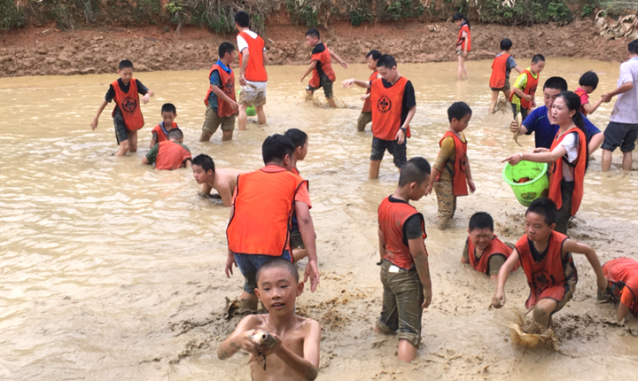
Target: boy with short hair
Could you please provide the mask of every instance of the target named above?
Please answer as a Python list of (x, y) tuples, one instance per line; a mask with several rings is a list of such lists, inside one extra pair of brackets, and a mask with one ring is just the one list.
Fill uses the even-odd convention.
[(216, 189), (223, 203), (224, 207), (231, 207), (232, 203), (232, 197), (235, 191), (238, 175), (245, 172), (230, 168), (216, 169), (212, 158), (205, 154), (200, 154), (193, 159), (192, 164), (193, 175), (197, 183), (202, 185), (202, 190), (201, 194), (204, 196), (209, 196), (212, 189)]
[(393, 334), (398, 330), (399, 345), (398, 354), (399, 360), (409, 362), (415, 359), (421, 341), (422, 311), (430, 305), (432, 297), (432, 289), (427, 250), (424, 243), (426, 235), (423, 215), (409, 204), (410, 200), (417, 201), (425, 195), (431, 169), (426, 159), (422, 157), (415, 157), (406, 162), (401, 171), (398, 186), (393, 194), (383, 200), (378, 209), (378, 228), (381, 275), (384, 290), (382, 311), (375, 327), (376, 333)]
[(255, 293), (269, 313), (261, 315), (251, 315), (244, 317), (230, 336), (220, 344), (217, 351), (218, 359), (223, 360), (228, 359), (241, 349), (250, 353), (251, 380), (315, 380), (319, 370), (321, 331), (320, 324), (316, 321), (295, 314), (295, 301), (303, 293), (304, 283), (299, 281), (299, 274), (294, 264), (283, 259), (275, 258), (265, 262), (257, 272)]
[(254, 292), (256, 287), (255, 274), (266, 260), (277, 257), (292, 261), (290, 242), (290, 233), (291, 217), (294, 209), (298, 220), (299, 229), (309, 257), (306, 267), (304, 281), (311, 278), (311, 291), (314, 292), (319, 281), (314, 226), (309, 210), (311, 206), (308, 190), (308, 182), (292, 172), (293, 165), (292, 158), (295, 147), (288, 137), (278, 134), (267, 137), (262, 146), (262, 156), (266, 166), (252, 173), (239, 174), (233, 200), (230, 219), (227, 229), (228, 253), (225, 269), (227, 277), (231, 276), (233, 264), (239, 268), (245, 279), (243, 291), (240, 297), (240, 309), (257, 310), (257, 298)]
[(119, 146), (116, 156), (123, 156), (129, 152), (133, 153), (137, 151), (137, 130), (141, 129), (144, 125), (144, 119), (141, 111), (139, 94), (143, 94), (142, 103), (147, 104), (154, 93), (145, 86), (139, 80), (132, 78), (134, 69), (132, 61), (127, 60), (123, 60), (119, 62), (118, 71), (120, 78), (112, 83), (91, 125), (92, 130), (96, 129), (98, 125), (98, 119), (104, 109), (111, 101), (115, 100), (115, 106), (112, 114), (117, 142)]
[(177, 116), (176, 108), (172, 103), (167, 103), (162, 106), (161, 110), (161, 114), (163, 121), (153, 128), (152, 133), (152, 137), (150, 145), (151, 150), (157, 143), (167, 140), (167, 136), (169, 131), (173, 129), (179, 129), (179, 126), (174, 121)]
[(511, 56), (512, 42), (510, 39), (504, 38), (500, 43), (501, 52), (495, 56), (492, 66), (492, 72), (490, 80), (490, 85), (492, 97), (488, 113), (493, 114), (498, 101), (499, 92), (503, 92), (505, 99), (509, 99), (511, 94), (511, 90), (509, 78), (511, 70), (514, 69), (520, 74), (523, 70), (517, 65), (515, 59)]
[[(292, 172), (299, 176), (299, 172), (297, 168), (297, 162), (305, 160), (308, 150), (308, 138), (306, 133), (298, 129), (294, 128), (286, 131), (284, 135), (292, 141), (295, 147), (295, 150), (292, 156), (293, 165)], [(292, 219), (292, 225), (290, 237), (290, 241), (294, 263), (297, 262), (307, 256), (307, 252), (300, 233), (296, 214), (293, 214)]]
[(599, 260), (595, 252), (590, 246), (573, 241), (565, 235), (555, 231), (557, 212), (554, 202), (544, 197), (533, 201), (528, 208), (525, 215), (525, 235), (517, 242), (514, 250), (499, 272), (496, 292), (493, 297), (491, 305), (496, 308), (502, 307), (505, 303), (504, 285), (509, 275), (519, 263), (525, 272), (530, 289), (530, 295), (526, 303), (526, 308), (533, 311), (533, 319), (540, 332), (533, 331), (527, 333), (539, 333), (550, 326), (552, 315), (562, 309), (573, 296), (578, 278), (576, 269), (571, 253), (584, 254), (596, 274), (599, 294), (605, 292), (607, 285)]
[(236, 102), (235, 78), (234, 73), (230, 65), (234, 60), (234, 54), (235, 48), (230, 42), (223, 42), (218, 48), (219, 59), (211, 68), (209, 72), (209, 79), (210, 85), (204, 101), (207, 107), (205, 119), (200, 138), (200, 142), (209, 141), (221, 124), (222, 136), (222, 141), (227, 141), (232, 140), (235, 122), (238, 106)]
[(539, 76), (545, 65), (545, 60), (544, 56), (540, 54), (535, 54), (532, 59), (531, 65), (519, 75), (514, 85), (513, 91), (509, 98), (512, 108), (514, 120), (520, 112), (523, 121), (527, 116), (531, 109), (536, 107), (535, 94), (539, 80)]
[(333, 83), (337, 80), (331, 64), (331, 56), (345, 68), (349, 65), (344, 61), (335, 53), (320, 41), (320, 33), (317, 29), (313, 28), (306, 33), (306, 43), (313, 48), (311, 55), (311, 62), (301, 79), (302, 83), (306, 76), (312, 72), (312, 76), (306, 89), (307, 99), (311, 99), (315, 91), (323, 87), (325, 96), (331, 108), (336, 108), (337, 106), (333, 98)]
[(159, 170), (172, 170), (185, 167), (190, 168), (192, 157), (189, 149), (183, 144), (183, 134), (181, 130), (177, 129), (173, 129), (168, 132), (168, 140), (155, 144), (153, 147), (142, 160), (142, 164), (151, 164), (155, 163), (155, 168)]
[(360, 87), (371, 89), (372, 125), (373, 139), (370, 160), (369, 179), (378, 179), (380, 166), (386, 149), (393, 155), (395, 165), (399, 170), (407, 160), (406, 152), (407, 146), (407, 138), (411, 137), (409, 125), (416, 112), (416, 103), (414, 87), (410, 81), (398, 73), (396, 60), (392, 56), (384, 55), (377, 61), (377, 68), (381, 78), (365, 81), (350, 79), (343, 81), (343, 87), (350, 87), (354, 84)]
[(608, 281), (608, 286), (607, 293), (615, 303), (618, 303), (617, 318), (620, 321), (626, 318), (629, 312), (638, 317), (638, 261), (628, 258), (621, 257), (609, 261), (603, 265), (602, 270), (604, 275)]
[(456, 209), (456, 198), (468, 195), (468, 185), (473, 194), (476, 188), (472, 178), (469, 161), (467, 157), (467, 141), (462, 131), (466, 129), (472, 115), (472, 109), (464, 102), (455, 102), (448, 109), (448, 118), (451, 126), (439, 143), (441, 149), (434, 165), (431, 178), (427, 190), (428, 195), (434, 189), (436, 193), (438, 205), (438, 213), (435, 223), (440, 230), (445, 230), (449, 222), (453, 217)]
[(461, 259), (461, 263), (466, 263), (476, 270), (490, 276), (491, 280), (496, 280), (500, 269), (511, 254), (513, 245), (502, 242), (494, 233), (494, 225), (492, 217), (487, 212), (477, 212), (470, 218), (468, 231), (468, 235)]
[[(361, 96), (361, 100), (364, 100), (364, 104), (362, 110), (357, 122), (357, 131), (364, 131), (367, 124), (372, 121), (372, 108), (370, 96), (370, 88), (368, 88), (365, 95)], [(369, 81), (373, 81), (374, 79), (381, 78), (377, 70), (377, 61), (381, 58), (382, 54), (376, 50), (371, 50), (366, 56), (366, 63), (368, 68), (373, 71), (369, 78)]]
[(237, 38), (237, 44), (239, 55), (240, 70), (239, 81), (241, 86), (239, 103), (238, 128), (241, 131), (246, 129), (247, 119), (246, 111), (248, 107), (254, 106), (256, 110), (259, 125), (266, 124), (266, 117), (263, 107), (266, 103), (267, 74), (265, 66), (268, 62), (268, 58), (264, 40), (254, 32), (249, 29), (250, 21), (250, 15), (244, 11), (239, 11), (234, 16), (236, 28), (238, 32)]
[(591, 105), (589, 101), (589, 96), (597, 87), (599, 79), (596, 73), (592, 71), (587, 71), (589, 72), (584, 73), (579, 80), (579, 87), (574, 91), (579, 96), (581, 101), (581, 105), (580, 112), (585, 116), (592, 114), (596, 111), (603, 101), (602, 97), (598, 101)]

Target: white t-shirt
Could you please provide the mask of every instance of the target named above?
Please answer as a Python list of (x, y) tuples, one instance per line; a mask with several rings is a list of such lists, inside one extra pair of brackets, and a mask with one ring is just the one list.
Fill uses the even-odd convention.
[(618, 87), (627, 82), (633, 82), (634, 86), (632, 89), (624, 93), (618, 95), (610, 119), (611, 122), (627, 124), (638, 124), (638, 57), (634, 57), (628, 61), (621, 64), (620, 67), (620, 75), (618, 81)]
[[(577, 133), (573, 132), (566, 135), (560, 144), (567, 150), (566, 156), (569, 163), (573, 163), (578, 157), (578, 148), (576, 142)], [(562, 157), (561, 159), (563, 176), (563, 180), (567, 182), (574, 182), (574, 168), (563, 161)]]
[[(241, 52), (245, 49), (249, 47), (246, 41), (241, 35), (237, 35), (237, 43), (238, 51)], [(248, 30), (244, 32), (247, 33), (252, 39), (256, 39), (258, 36), (255, 32)], [(264, 48), (264, 52), (266, 50), (265, 46)]]

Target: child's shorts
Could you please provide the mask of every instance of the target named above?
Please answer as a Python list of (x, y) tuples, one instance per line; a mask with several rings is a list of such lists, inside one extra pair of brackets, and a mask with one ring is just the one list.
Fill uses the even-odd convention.
[(333, 98), (333, 83), (325, 74), (321, 74), (323, 75), (320, 75), (320, 83), (319, 87), (315, 88), (308, 85), (306, 89), (307, 91), (311, 91), (313, 92), (317, 90), (322, 87), (326, 98)]
[(239, 104), (249, 107), (253, 106), (258, 107), (264, 106), (266, 103), (266, 92), (267, 82), (248, 82), (248, 86), (242, 86), (240, 91), (239, 98)]
[(510, 78), (506, 79), (504, 86), (501, 88), (491, 88), (492, 91), (501, 91), (505, 92), (510, 90), (511, 88), (510, 81), (509, 83), (509, 79)]
[(113, 116), (113, 120), (116, 139), (118, 146), (122, 142), (128, 140), (128, 131), (125, 124), (123, 117), (121, 113), (116, 112)]
[(522, 116), (522, 120), (525, 120), (527, 117), (529, 113), (529, 109), (526, 109), (514, 103), (511, 103), (511, 105), (513, 113), (513, 118), (515, 119), (519, 112)]
[(393, 155), (393, 162), (397, 168), (401, 168), (401, 166), (407, 162), (406, 150), (407, 148), (407, 138), (400, 146), (396, 140), (389, 141), (380, 139), (373, 137), (371, 155), (370, 160), (375, 161), (380, 161), (383, 159), (386, 148), (389, 153)]
[(364, 131), (367, 124), (371, 122), (372, 120), (372, 113), (370, 112), (364, 112), (362, 111), (358, 119), (357, 124), (357, 130), (360, 131)]
[(220, 117), (216, 111), (212, 109), (209, 104), (206, 109), (205, 120), (201, 130), (208, 131), (211, 135), (215, 133), (220, 126), (222, 131), (233, 131), (234, 129), (236, 116), (234, 115), (226, 117)]
[(616, 148), (620, 147), (622, 152), (632, 152), (635, 147), (635, 142), (638, 137), (638, 124), (629, 124), (610, 122), (604, 132), (604, 141), (602, 145), (602, 148), (613, 152)]
[(284, 251), (283, 255), (279, 257), (266, 255), (240, 254), (234, 254), (236, 263), (245, 279), (243, 290), (250, 294), (254, 294), (254, 289), (257, 288), (256, 275), (259, 268), (267, 261), (274, 258), (280, 258), (291, 261), (291, 256), (289, 251)]

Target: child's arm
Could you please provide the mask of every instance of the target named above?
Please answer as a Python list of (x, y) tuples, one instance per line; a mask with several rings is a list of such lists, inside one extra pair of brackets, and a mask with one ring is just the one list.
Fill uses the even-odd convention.
[(154, 92), (153, 92), (150, 90), (148, 90), (141, 100), (141, 101), (143, 104), (147, 104), (149, 101), (151, 99), (149, 98), (154, 96)]
[(607, 281), (603, 273), (601, 265), (594, 249), (587, 245), (579, 243), (570, 239), (566, 239), (563, 245), (562, 253), (567, 253), (567, 252), (585, 255), (597, 276), (597, 282), (598, 288), (601, 292), (605, 292), (607, 288)]
[(369, 81), (365, 81), (357, 80), (353, 78), (354, 79), (348, 79), (343, 81), (342, 84), (344, 88), (347, 88), (352, 87), (353, 84), (363, 88), (370, 88), (371, 82)]
[(314, 70), (317, 64), (317, 60), (312, 60), (309, 66), (301, 78), (301, 82), (303, 82), (306, 76), (312, 72), (312, 70)]
[(604, 140), (604, 135), (602, 132), (598, 132), (592, 136), (590, 142), (588, 146), (589, 150), (589, 154), (592, 155), (602, 144)]
[(348, 64), (339, 57), (335, 52), (330, 49), (328, 49), (330, 54), (332, 58), (336, 59), (341, 65), (342, 67), (347, 68), (348, 68)]
[(245, 78), (245, 74), (247, 67), (248, 62), (250, 53), (248, 48), (246, 48), (245, 50), (244, 48), (245, 53), (242, 53), (242, 60), (240, 68), (240, 72), (239, 81), (241, 86), (246, 86), (247, 82)]
[(142, 160), (142, 164), (153, 164), (156, 160), (157, 155), (159, 150), (159, 144), (155, 144), (147, 154)]
[(588, 104), (583, 105), (583, 107), (587, 113), (588, 114), (593, 114), (601, 104), (603, 101), (602, 96), (599, 100), (592, 105), (591, 103), (586, 103)]
[(190, 159), (186, 159), (184, 167), (186, 168), (190, 168), (192, 167), (191, 164), (191, 159), (189, 158)]
[(517, 65), (517, 66), (514, 67), (514, 68), (519, 74), (523, 72), (524, 69), (523, 69)]
[(312, 219), (309, 212), (309, 208), (307, 204), (301, 201), (295, 201), (295, 209), (298, 221), (299, 229), (305, 246), (308, 253), (308, 264), (307, 264), (304, 276), (304, 283), (309, 277), (311, 284), (311, 292), (315, 291), (319, 282), (319, 274), (317, 266), (316, 240), (316, 236)]
[(476, 187), (473, 181), (471, 172), (469, 158), (466, 162), (466, 167), (465, 169), (467, 182), (470, 189), (471, 193), (474, 193), (476, 189)]
[(257, 351), (253, 342), (248, 339), (248, 335), (253, 331), (252, 328), (256, 326), (256, 319), (260, 319), (254, 315), (250, 315), (243, 318), (237, 326), (234, 332), (225, 340), (219, 345), (217, 352), (218, 357), (221, 361), (231, 357), (242, 348), (248, 352), (257, 355)]
[(617, 317), (618, 321), (621, 321), (626, 318), (629, 312), (629, 307), (624, 304), (621, 302), (620, 301), (617, 312)]
[(403, 144), (406, 138), (406, 132), (410, 122), (414, 116), (416, 112), (416, 106), (412, 106), (409, 110), (405, 121), (401, 127), (397, 132), (395, 136), (395, 138), (398, 144)]
[(224, 207), (231, 207), (232, 205), (232, 194), (230, 190), (230, 187), (219, 187), (221, 188), (217, 190), (223, 202)]
[(507, 162), (512, 166), (516, 165), (521, 161), (530, 161), (540, 163), (553, 163), (555, 162), (567, 153), (567, 152), (564, 146), (560, 145), (552, 151), (545, 149), (541, 150), (545, 152), (538, 152), (542, 149), (535, 149), (535, 152), (531, 153), (518, 153), (510, 156), (501, 162)]
[(441, 171), (432, 166), (431, 170), (430, 181), (430, 182), (426, 188), (426, 195), (429, 195), (432, 191), (433, 185), (436, 180), (439, 176), (441, 172)]
[(237, 103), (227, 96), (218, 86), (214, 85), (211, 84), (211, 88), (213, 93), (219, 98), (220, 98), (225, 102), (229, 104), (233, 110), (237, 110), (239, 108), (238, 107)]
[(369, 98), (371, 94), (367, 93), (367, 94), (362, 95), (360, 99), (363, 101), (364, 101), (368, 98)]
[[(236, 261), (234, 257), (234, 253), (229, 249), (228, 248), (227, 259), (225, 266), (225, 273), (229, 279), (232, 274), (233, 276), (233, 269), (232, 271), (233, 264), (237, 267), (238, 267)], [(231, 207), (230, 217), (229, 220), (232, 220), (234, 213), (235, 205), (234, 207), (234, 203)]]
[(99, 117), (108, 104), (109, 102), (105, 100), (104, 99), (102, 103), (100, 106), (96, 115), (94, 119), (90, 125), (93, 131), (94, 130), (96, 129), (98, 125), (98, 121)]
[(424, 300), (422, 308), (426, 308), (430, 305), (432, 298), (432, 287), (429, 268), (428, 256), (426, 248), (422, 237), (418, 238), (408, 240), (408, 245), (416, 267), (419, 278), (423, 286)]
[(157, 144), (157, 141), (152, 137), (152, 140), (151, 140), (149, 148), (153, 149), (152, 148), (156, 145), (154, 144)]
[(467, 40), (468, 34), (466, 31), (463, 31), (462, 36), (465, 42), (464, 45), (463, 58), (467, 58), (468, 52), (468, 46), (469, 44)]
[(270, 353), (266, 353), (266, 357), (271, 353), (276, 355), (289, 367), (295, 372), (306, 380), (311, 381), (315, 380), (318, 374), (320, 353), (319, 348), (321, 337), (321, 329), (318, 322), (313, 320), (308, 321), (309, 327), (309, 331), (304, 339), (303, 352), (303, 357), (296, 354), (281, 344), (281, 339), (275, 335), (272, 336), (277, 340), (278, 344), (275, 345)]
[(269, 65), (269, 59), (267, 53), (267, 51), (265, 50), (263, 50), (263, 63), (265, 67), (268, 63)]
[(533, 101), (533, 97), (530, 95), (524, 94), (523, 90), (517, 87), (513, 87), (513, 92), (521, 98), (526, 100), (529, 101)]
[(493, 297), (491, 305), (496, 308), (501, 308), (505, 303), (505, 297), (504, 286), (509, 275), (512, 271), (516, 265), (519, 260), (519, 254), (516, 248), (500, 269), (498, 276), (496, 293)]
[(611, 92), (610, 93), (606, 93), (602, 95), (601, 99), (606, 103), (610, 102), (613, 97), (620, 94), (624, 93), (632, 89), (633, 89), (634, 85), (632, 81), (628, 81), (626, 82), (625, 82), (620, 86)]
[(466, 241), (463, 252), (461, 257), (460, 262), (465, 264), (469, 264), (469, 250), (467, 241)]
[(385, 244), (383, 236), (383, 233), (380, 227), (378, 227), (379, 250), (380, 258), (380, 263), (385, 257), (385, 253), (386, 255), (385, 248)]

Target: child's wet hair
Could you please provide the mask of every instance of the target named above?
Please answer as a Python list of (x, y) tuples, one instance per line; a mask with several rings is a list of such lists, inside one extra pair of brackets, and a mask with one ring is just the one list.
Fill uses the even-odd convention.
[(308, 36), (314, 37), (315, 38), (320, 39), (320, 33), (316, 28), (312, 28), (308, 30), (305, 35)]
[(170, 113), (176, 114), (176, 106), (171, 103), (166, 103), (162, 105), (161, 109), (161, 113), (168, 112), (172, 112)]
[(452, 104), (447, 110), (449, 122), (452, 122), (452, 119), (455, 119), (459, 121), (469, 114), (469, 115), (473, 114), (471, 108), (464, 102), (460, 101)]
[(212, 170), (213, 174), (215, 171), (215, 167), (213, 159), (208, 155), (204, 154), (201, 154), (197, 156), (192, 160), (192, 165), (197, 165), (201, 167), (204, 171), (204, 172), (208, 172), (208, 170)]
[(544, 218), (544, 222), (548, 225), (555, 224), (557, 219), (557, 211), (556, 204), (551, 200), (547, 198), (539, 198), (531, 202), (525, 214), (527, 216), (528, 213), (534, 213), (540, 215)]
[(418, 184), (422, 184), (426, 180), (428, 176), (431, 172), (431, 167), (429, 163), (425, 158), (421, 157), (414, 157), (407, 161), (401, 168), (398, 186), (402, 187), (414, 182)]
[(542, 61), (546, 61), (544, 56), (541, 54), (537, 54), (533, 56), (532, 61), (533, 64), (536, 64)]
[(378, 59), (377, 63), (377, 67), (383, 67), (388, 69), (392, 69), (392, 68), (397, 66), (397, 62), (396, 62), (395, 58), (390, 55), (383, 55)]
[(288, 130), (283, 134), (291, 140), (295, 147), (295, 149), (298, 147), (303, 147), (306, 142), (307, 142), (308, 138), (306, 133), (301, 130), (294, 128)]
[(596, 73), (592, 71), (588, 71), (581, 76), (579, 80), (579, 85), (582, 86), (591, 86), (594, 91), (597, 87), (599, 80), (599, 79)]
[(469, 230), (472, 231), (476, 229), (483, 229), (487, 228), (494, 232), (494, 223), (492, 218), (490, 214), (486, 212), (477, 212), (472, 215), (469, 222)]
[(290, 261), (280, 258), (275, 257), (275, 258), (270, 259), (263, 264), (257, 271), (255, 278), (257, 282), (257, 285), (259, 285), (259, 278), (263, 271), (274, 268), (284, 268), (288, 270), (295, 280), (296, 283), (299, 283), (299, 274), (296, 266)]
[(568, 86), (567, 82), (564, 78), (555, 76), (556, 77), (551, 77), (549, 78), (545, 81), (543, 89), (554, 89), (562, 91), (560, 92), (566, 91), (568, 90)]
[(468, 19), (463, 13), (459, 12), (458, 12), (453, 15), (452, 20), (453, 22), (458, 21), (465, 21), (466, 25), (467, 23), (468, 28), (470, 28), (470, 24)]
[(638, 39), (635, 39), (628, 44), (628, 49), (629, 53), (634, 55), (638, 55)]
[(380, 52), (377, 50), (370, 50), (366, 55), (366, 59), (371, 56), (376, 61), (378, 61), (382, 56), (381, 52)]
[(176, 128), (177, 129), (172, 129), (168, 131), (167, 137), (169, 140), (172, 139), (179, 140), (183, 139), (183, 133), (180, 129)]
[(219, 57), (220, 59), (224, 57), (226, 53), (231, 53), (235, 50), (235, 46), (231, 43), (227, 42), (224, 42), (219, 46), (218, 51)]
[(121, 60), (119, 63), (118, 68), (120, 70), (124, 70), (122, 69), (129, 68), (134, 69), (133, 63), (129, 60)]
[(234, 18), (235, 21), (240, 27), (245, 28), (249, 27), (250, 21), (250, 16), (247, 12), (243, 11), (237, 11), (239, 12), (235, 13)]
[(273, 134), (265, 139), (262, 145), (262, 155), (264, 163), (266, 164), (270, 162), (279, 162), (283, 161), (286, 155), (292, 156), (295, 149), (294, 143), (286, 136), (279, 134)]
[(512, 48), (513, 44), (511, 40), (507, 38), (504, 39), (500, 41), (500, 49), (506, 51)]

